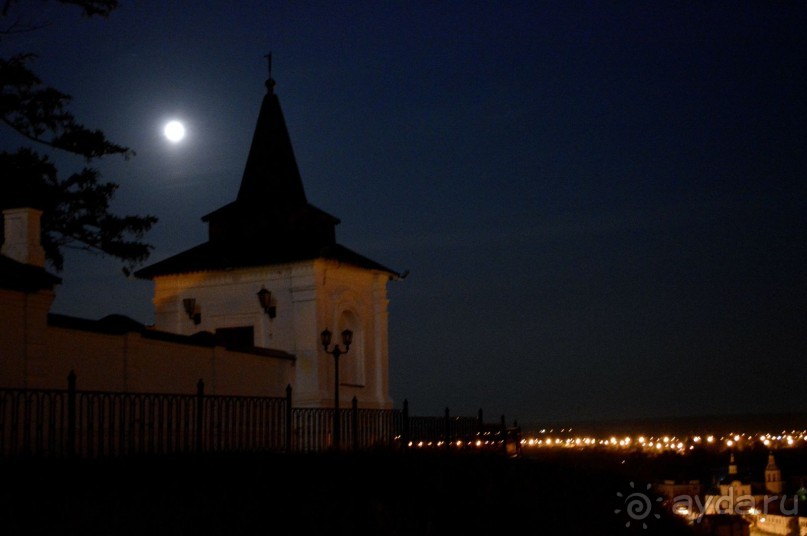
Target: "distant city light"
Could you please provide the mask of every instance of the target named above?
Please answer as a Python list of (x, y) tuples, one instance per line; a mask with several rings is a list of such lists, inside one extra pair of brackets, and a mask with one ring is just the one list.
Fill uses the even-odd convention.
[[(547, 435), (553, 431), (542, 429), (534, 435), (526, 435), (520, 444), (529, 448), (574, 448), (578, 449), (595, 448), (614, 450), (628, 450), (658, 453), (669, 451), (684, 455), (698, 448), (729, 449), (752, 447), (755, 443), (771, 449), (778, 449), (799, 446), (801, 441), (807, 441), (807, 431), (795, 431), (774, 436), (769, 433), (748, 434), (735, 432), (718, 438), (715, 434), (694, 434), (690, 436), (681, 436), (669, 435), (655, 436), (644, 434), (634, 436), (617, 434), (604, 434), (600, 437), (573, 435), (570, 429), (562, 429), (560, 434)], [(480, 446), (481, 442), (477, 440), (475, 445)]]

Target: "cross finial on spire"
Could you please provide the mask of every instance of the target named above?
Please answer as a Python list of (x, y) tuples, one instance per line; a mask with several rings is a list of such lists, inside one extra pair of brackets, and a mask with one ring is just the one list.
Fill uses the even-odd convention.
[(271, 75), (272, 67), (272, 56), (271, 51), (263, 56), (267, 59), (268, 73), (268, 78), (266, 81), (265, 85), (269, 93), (273, 93), (273, 89), (275, 85), (275, 81), (273, 80)]

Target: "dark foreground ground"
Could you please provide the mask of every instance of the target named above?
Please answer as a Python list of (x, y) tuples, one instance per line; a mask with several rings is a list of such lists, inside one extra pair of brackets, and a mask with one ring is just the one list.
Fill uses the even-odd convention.
[(21, 460), (0, 462), (0, 536), (31, 534), (122, 535), (150, 536), (159, 535), (345, 534), (364, 535), (497, 534), (688, 534), (687, 530), (665, 515), (647, 517), (646, 530), (638, 520), (626, 528), (625, 504), (616, 492), (629, 493), (631, 478), (612, 457), (585, 456), (508, 458), (497, 454), (394, 453), (378, 452), (355, 454), (269, 454), (186, 456), (97, 461)]

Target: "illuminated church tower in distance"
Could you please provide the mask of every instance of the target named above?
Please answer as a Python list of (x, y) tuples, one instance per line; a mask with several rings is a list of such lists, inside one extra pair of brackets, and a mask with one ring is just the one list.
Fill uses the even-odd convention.
[(767, 492), (773, 494), (781, 494), (783, 491), (783, 484), (781, 472), (775, 461), (773, 453), (769, 453), (768, 459), (768, 463), (765, 470), (765, 487)]
[(400, 274), (339, 244), (334, 231), (339, 219), (308, 203), (273, 80), (269, 78), (236, 200), (201, 218), (208, 224), (208, 241), (135, 272), (136, 277), (154, 280), (155, 329), (186, 335), (204, 332), (215, 335), (216, 342), (231, 347), (263, 351), (270, 360), (275, 352), (294, 356), (294, 406), (329, 407), (333, 404), (334, 359), (321, 348), (320, 333), (326, 328), (337, 335), (347, 328), (353, 331), (353, 341), (348, 352), (339, 359), (340, 398), (347, 407), (355, 395), (361, 407), (385, 409), (392, 407), (388, 382), (388, 317), (387, 282), (399, 278)]

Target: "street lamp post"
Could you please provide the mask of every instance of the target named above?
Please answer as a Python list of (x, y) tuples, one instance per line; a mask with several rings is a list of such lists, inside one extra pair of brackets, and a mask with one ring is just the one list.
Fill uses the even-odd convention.
[(347, 328), (341, 332), (342, 342), (345, 347), (343, 351), (338, 344), (335, 344), (332, 350), (328, 349), (331, 343), (332, 334), (327, 328), (321, 332), (321, 342), (326, 353), (331, 354), (334, 358), (335, 367), (334, 378), (334, 401), (333, 442), (336, 449), (340, 448), (340, 435), (339, 383), (339, 358), (342, 354), (347, 353), (352, 342), (353, 332)]

